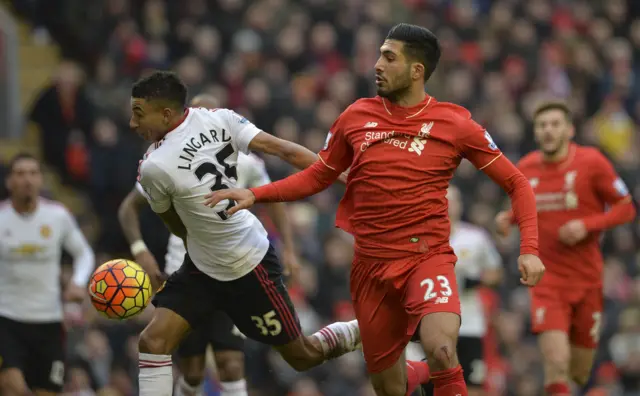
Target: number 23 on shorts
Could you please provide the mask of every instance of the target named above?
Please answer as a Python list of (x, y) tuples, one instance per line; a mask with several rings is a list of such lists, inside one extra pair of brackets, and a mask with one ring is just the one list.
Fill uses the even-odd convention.
[(446, 276), (442, 275), (436, 275), (435, 280), (431, 278), (426, 278), (421, 281), (420, 284), (421, 287), (425, 288), (424, 301), (430, 301), (434, 299), (434, 304), (445, 304), (449, 302), (449, 297), (453, 296), (453, 291), (451, 287), (450, 283)]

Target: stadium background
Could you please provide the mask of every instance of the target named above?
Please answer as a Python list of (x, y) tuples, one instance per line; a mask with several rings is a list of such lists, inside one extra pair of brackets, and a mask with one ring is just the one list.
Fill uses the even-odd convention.
[[(174, 68), (189, 85), (191, 95), (207, 91), (269, 132), (319, 151), (332, 121), (354, 99), (372, 94), (372, 68), (387, 28), (398, 21), (414, 22), (433, 29), (441, 39), (444, 51), (441, 62), (427, 87), (430, 95), (467, 106), (513, 161), (534, 148), (530, 120), (532, 108), (542, 97), (566, 98), (575, 113), (579, 142), (599, 146), (613, 162), (638, 199), (640, 195), (638, 126), (640, 121), (640, 1), (627, 0), (493, 0), (91, 0), (0, 0), (0, 160), (5, 163), (12, 154), (24, 149), (38, 154), (46, 164), (46, 194), (69, 205), (93, 245), (99, 262), (129, 254), (117, 222), (116, 209), (135, 181), (136, 165), (146, 145), (128, 129), (130, 83), (151, 68)], [(640, 395), (640, 257), (638, 253), (637, 223), (610, 231), (604, 239), (606, 312), (597, 366), (593, 375), (594, 394)], [(347, 279), (351, 257), (350, 239), (333, 228), (333, 213), (342, 190), (335, 187), (306, 201), (289, 205), (304, 269), (291, 292), (307, 332), (329, 321), (351, 317)], [(147, 317), (124, 323), (100, 320), (88, 306), (67, 306), (69, 363), (67, 390), (72, 395), (135, 395), (136, 335)], [(518, 237), (497, 242), (506, 264), (507, 279), (497, 292), (490, 293), (492, 322), (497, 341), (497, 353), (490, 359), (487, 375), (493, 394), (541, 395), (541, 360), (528, 329), (527, 291), (518, 285), (515, 262)], [(254, 395), (301, 396), (370, 395), (360, 356), (353, 354), (304, 375), (294, 373), (264, 347), (250, 343), (247, 368)], [(492, 230), (492, 218), (506, 198), (498, 188), (465, 161), (454, 180), (464, 193), (467, 220)], [(148, 211), (143, 216), (144, 235), (157, 258), (162, 262), (167, 234), (159, 220)], [(273, 180), (286, 176), (293, 170), (278, 160), (265, 158)]]

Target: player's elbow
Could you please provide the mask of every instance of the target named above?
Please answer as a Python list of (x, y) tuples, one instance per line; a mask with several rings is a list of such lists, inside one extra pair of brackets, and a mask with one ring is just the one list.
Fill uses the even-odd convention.
[(625, 215), (626, 213), (625, 219), (625, 223), (627, 223), (633, 221), (637, 215), (637, 208), (633, 201), (632, 200), (624, 205), (626, 205)]
[(134, 202), (132, 195), (134, 193), (129, 193), (121, 203), (118, 209), (118, 213), (117, 214), (119, 222), (122, 227), (126, 223), (127, 219), (133, 217), (131, 216), (136, 216), (136, 212)]

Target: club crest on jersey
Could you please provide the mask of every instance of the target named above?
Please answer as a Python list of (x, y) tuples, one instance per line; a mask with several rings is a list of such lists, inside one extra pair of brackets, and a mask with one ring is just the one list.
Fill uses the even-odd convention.
[(496, 151), (498, 150), (498, 146), (497, 145), (492, 138), (488, 131), (485, 130), (484, 136), (487, 141), (489, 144), (488, 146), (491, 150)]
[(575, 181), (577, 177), (577, 171), (573, 170), (575, 171), (570, 171), (565, 174), (565, 182), (564, 189), (567, 190), (573, 190), (573, 189), (575, 185)]
[(327, 135), (324, 145), (323, 150), (326, 150), (328, 147), (330, 140), (332, 136), (332, 134), (330, 131)]
[(434, 124), (434, 122), (432, 121), (428, 123), (423, 123), (421, 128), (419, 132), (419, 136), (421, 137), (428, 138), (430, 134), (430, 132)]
[(40, 229), (40, 234), (44, 239), (48, 239), (51, 235), (51, 227), (47, 225), (42, 225)]

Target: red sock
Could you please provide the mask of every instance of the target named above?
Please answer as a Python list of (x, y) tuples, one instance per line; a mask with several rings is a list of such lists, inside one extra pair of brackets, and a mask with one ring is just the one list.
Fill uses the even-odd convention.
[(549, 384), (545, 386), (545, 391), (548, 396), (570, 396), (571, 394), (571, 390), (568, 384), (566, 383), (558, 382), (560, 383), (555, 383)]
[(429, 382), (430, 377), (430, 373), (428, 365), (426, 362), (410, 361), (406, 361), (407, 369), (407, 391), (406, 396), (410, 396), (421, 384), (425, 384)]
[(433, 373), (431, 379), (434, 385), (434, 396), (468, 396), (466, 384), (464, 380), (462, 368), (458, 365), (457, 367)]

